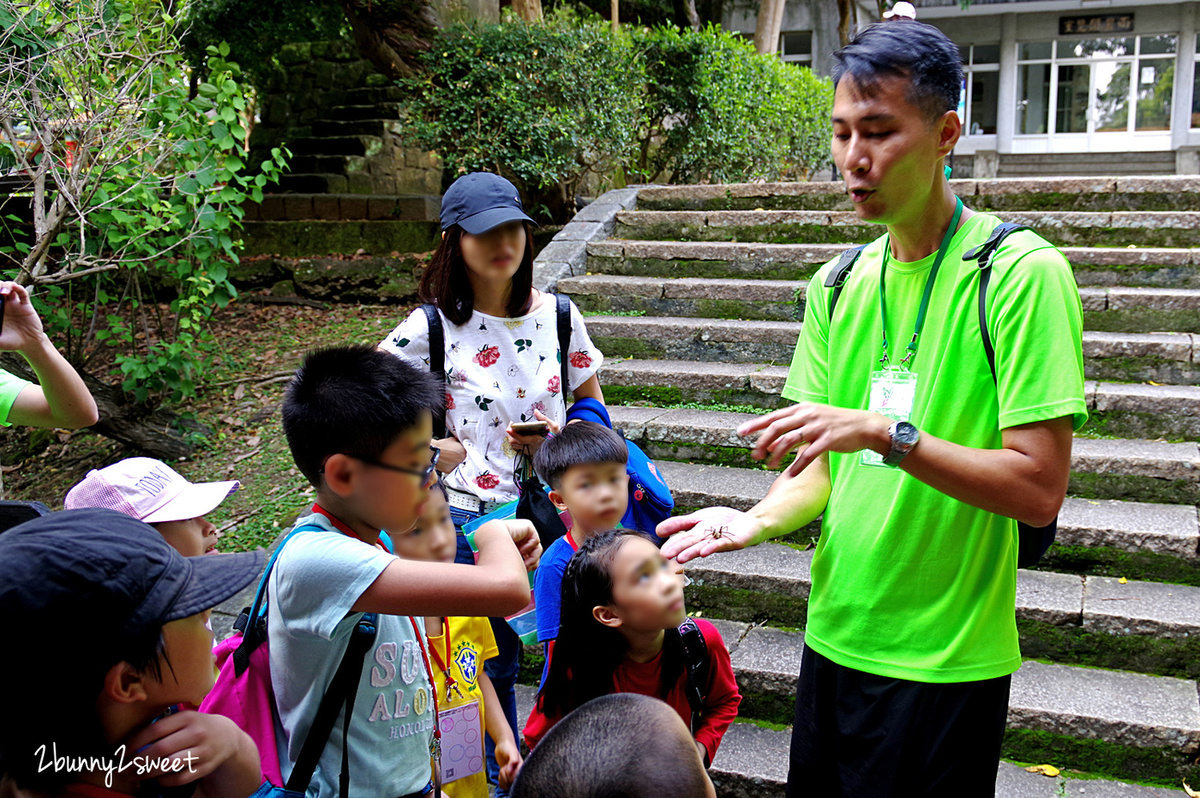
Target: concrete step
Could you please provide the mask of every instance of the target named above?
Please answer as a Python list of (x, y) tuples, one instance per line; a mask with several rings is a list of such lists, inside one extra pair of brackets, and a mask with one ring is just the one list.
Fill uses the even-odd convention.
[(346, 119), (325, 119), (315, 121), (312, 126), (312, 132), (314, 136), (323, 137), (354, 137), (361, 136), (376, 137), (381, 136), (388, 132), (399, 132), (400, 123), (397, 118), (387, 119), (379, 117), (379, 112), (372, 118)]
[(330, 115), (335, 119), (346, 120), (373, 119), (384, 118), (391, 120), (398, 118), (399, 108), (399, 102), (379, 102), (381, 103), (334, 106)]
[(331, 221), (392, 219), (430, 221), (437, 220), (440, 210), (440, 198), (434, 195), (368, 195), (360, 194), (290, 193), (264, 195), (262, 203), (248, 203), (243, 206), (246, 221), (318, 220)]
[[(1200, 675), (1200, 587), (1020, 569), (1017, 582), (1016, 613), (1022, 652), (1026, 657), (1071, 664), (1194, 679)], [(806, 625), (807, 604), (811, 585), (810, 568), (813, 552), (778, 543), (764, 543), (742, 551), (728, 552), (689, 562), (684, 569), (694, 582), (688, 589), (688, 609), (712, 617), (801, 628)]]
[[(748, 722), (735, 722), (726, 732), (716, 758), (709, 772), (720, 798), (783, 798), (787, 777), (790, 736), (790, 728), (780, 729), (768, 728)], [(1018, 765), (1002, 760), (999, 764), (996, 792), (997, 798), (1129, 798), (1168, 798), (1182, 794), (1176, 789), (1158, 788), (1101, 779), (1070, 771), (1053, 778), (1030, 773)], [(536, 696), (536, 688), (526, 685), (516, 685), (518, 717), (524, 720), (531, 713)]]
[[(641, 312), (656, 316), (733, 318), (796, 321), (803, 319), (808, 281), (678, 277), (670, 278), (594, 274), (558, 280), (557, 290), (570, 294), (582, 310), (603, 313)], [(1200, 332), (1200, 289), (1086, 287), (1080, 289), (1086, 330), (1115, 332), (1140, 332), (1163, 331)]]
[[(797, 322), (695, 318), (657, 316), (626, 317), (601, 315), (588, 319), (588, 329), (594, 341), (608, 357), (685, 360), (716, 362), (790, 364), (801, 324)], [(1200, 358), (1195, 357), (1193, 335), (1186, 333), (1117, 333), (1084, 331), (1082, 344), (1085, 361), (1085, 373), (1088, 379), (1124, 382), (1151, 382), (1172, 384), (1200, 384)]]
[[(698, 241), (730, 241), (772, 243), (865, 243), (879, 236), (881, 227), (861, 221), (854, 211), (744, 210), (736, 211), (635, 211), (618, 212), (613, 237), (621, 239)], [(1200, 213), (1181, 211), (1120, 211), (1116, 212), (1080, 211), (1004, 211), (997, 214), (1004, 221), (1027, 225), (1058, 246), (1091, 247), (1141, 246), (1158, 247), (1193, 247), (1200, 244)]]
[[(1106, 548), (1127, 552), (1147, 552), (1180, 559), (1194, 569), (1200, 560), (1200, 520), (1195, 506), (1067, 497), (1060, 512), (1056, 546)], [(656, 464), (673, 491), (678, 514), (709, 506), (728, 506), (744, 510), (762, 500), (777, 474), (758, 468), (742, 468), (660, 460)], [(818, 529), (814, 523), (799, 539), (815, 540)]]
[[(780, 395), (788, 370), (786, 366), (762, 364), (668, 360), (624, 360), (608, 359), (600, 372), (606, 398), (612, 404), (632, 404), (650, 402), (658, 406), (685, 403), (743, 405), (772, 409), (791, 404)], [(1087, 381), (1085, 388), (1090, 415), (1086, 432), (1101, 431), (1108, 436), (1200, 440), (1200, 386), (1102, 382)]]
[[(1192, 176), (1160, 176), (1126, 177), (1099, 176), (1095, 177), (1061, 177), (950, 181), (951, 187), (972, 209), (996, 211), (1055, 210), (1059, 211), (1200, 210), (1200, 178)], [(742, 184), (647, 187), (639, 190), (638, 210), (851, 210), (842, 181), (819, 181), (790, 183), (748, 183)]]
[[(1144, 440), (1077, 438), (1073, 444), (1071, 494), (1087, 498), (1117, 499), (1182, 504), (1200, 504), (1200, 447), (1195, 443), (1168, 443)], [(754, 466), (748, 455), (749, 441), (736, 435), (736, 427), (755, 416), (749, 414), (698, 410), (615, 406), (610, 409), (614, 425), (623, 429), (628, 438), (638, 443), (651, 458), (744, 467)]]
[(347, 105), (369, 105), (374, 106), (384, 103), (396, 103), (403, 99), (403, 93), (398, 86), (388, 85), (374, 87), (360, 87), (347, 90), (343, 96)]
[(315, 136), (295, 139), (287, 142), (288, 149), (295, 155), (328, 155), (369, 156), (379, 151), (382, 146), (382, 131), (373, 135), (349, 135)]
[[(733, 242), (646, 241), (610, 239), (587, 243), (588, 273), (627, 276), (797, 280), (810, 278), (821, 265), (836, 257), (847, 248), (847, 244), (773, 244)], [(1064, 247), (1063, 252), (1073, 266), (1077, 283), (1082, 286), (1158, 286), (1174, 288), (1200, 288), (1200, 249), (1166, 248), (1114, 248)]]
[(389, 256), (391, 252), (406, 253), (420, 253), (429, 252), (436, 248), (440, 236), (437, 222), (410, 220), (380, 219), (374, 220), (337, 221), (315, 220), (280, 221), (254, 221), (244, 223), (244, 244), (243, 256), (270, 255), (292, 258), (331, 254), (348, 255), (360, 250), (372, 255)]

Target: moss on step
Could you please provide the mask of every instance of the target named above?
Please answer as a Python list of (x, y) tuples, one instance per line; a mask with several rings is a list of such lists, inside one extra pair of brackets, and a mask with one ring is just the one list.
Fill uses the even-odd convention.
[(1084, 329), (1101, 332), (1120, 332), (1141, 333), (1155, 331), (1186, 332), (1200, 332), (1200, 309), (1178, 309), (1168, 310), (1141, 308), (1131, 308), (1118, 310), (1084, 311)]
[(1131, 552), (1105, 547), (1067, 546), (1056, 543), (1038, 565), (1037, 570), (1119, 578), (1123, 577), (1135, 581), (1149, 581), (1200, 587), (1200, 561), (1164, 554), (1149, 552)]
[(1072, 472), (1068, 489), (1071, 495), (1087, 498), (1114, 499), (1175, 504), (1200, 504), (1200, 484), (1191, 481), (1127, 475), (1112, 473), (1092, 473)]
[(1172, 748), (1137, 748), (1108, 741), (1073, 737), (1044, 731), (1010, 729), (1005, 732), (1002, 754), (1005, 758), (1024, 761), (1053, 762), (1056, 767), (1087, 771), (1095, 775), (1118, 780), (1132, 780), (1155, 786), (1178, 788), (1181, 778), (1193, 783), (1200, 781), (1200, 766), (1194, 763), (1194, 757)]

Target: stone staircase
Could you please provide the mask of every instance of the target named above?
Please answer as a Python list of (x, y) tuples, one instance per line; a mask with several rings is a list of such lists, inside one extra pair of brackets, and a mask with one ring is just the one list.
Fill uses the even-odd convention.
[[(1063, 248), (1074, 267), (1085, 311), (1084, 347), (1090, 422), (1075, 440), (1069, 496), (1061, 512), (1059, 540), (1036, 570), (1019, 571), (1016, 613), (1025, 663), (1015, 677), (997, 795), (1181, 795), (1181, 778), (1200, 787), (1200, 518), (1200, 288), (1200, 179), (1183, 177), (1090, 177), (951, 182), (968, 206), (1033, 226)], [(806, 283), (819, 266), (850, 244), (868, 241), (883, 231), (858, 221), (837, 183), (646, 187), (610, 200), (611, 213), (586, 210), (548, 250), (577, 254), (586, 239), (586, 262), (550, 264), (562, 275), (556, 284), (588, 314), (589, 333), (607, 357), (600, 376), (615, 424), (655, 458), (675, 493), (679, 512), (719, 503), (746, 508), (761, 498), (775, 476), (748, 459), (748, 444), (732, 432), (747, 417), (781, 405), (779, 394), (802, 321)], [(689, 609), (715, 621), (729, 646), (744, 698), (740, 721), (732, 727), (712, 769), (720, 796), (782, 796), (792, 707), (809, 589), (809, 567), (817, 524), (772, 543), (689, 563)], [(1065, 773), (1053, 779), (1027, 773), (1012, 763), (1053, 763)]]

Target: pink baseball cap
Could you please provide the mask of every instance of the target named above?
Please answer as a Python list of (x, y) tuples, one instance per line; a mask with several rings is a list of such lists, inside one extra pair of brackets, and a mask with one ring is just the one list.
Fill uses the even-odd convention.
[(186, 520), (206, 515), (241, 486), (239, 481), (191, 483), (163, 462), (151, 458), (136, 457), (125, 459), (104, 468), (90, 471), (81, 482), (71, 488), (64, 500), (64, 509), (105, 508), (117, 511), (147, 523), (155, 523)]

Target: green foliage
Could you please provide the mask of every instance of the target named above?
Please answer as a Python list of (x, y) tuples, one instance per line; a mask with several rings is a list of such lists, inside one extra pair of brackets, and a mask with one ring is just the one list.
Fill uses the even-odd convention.
[(561, 184), (568, 197), (588, 172), (606, 173), (632, 159), (645, 75), (627, 37), (613, 36), (602, 22), (579, 22), (566, 13), (557, 13), (537, 25), (514, 21), (498, 25), (467, 23), (445, 29), (422, 59), (424, 74), (399, 82), (407, 97), (402, 106), (408, 136), (413, 144), (438, 152), (451, 172), (484, 170), (502, 172), (532, 193)]
[[(246, 132), (240, 119), (246, 105), (239, 67), (228, 60), (228, 45), (208, 47), (207, 80), (199, 83), (197, 96), (189, 98), (189, 75), (173, 34), (174, 25), (155, 0), (91, 0), (73, 5), (73, 14), (59, 16), (48, 2), (34, 25), (28, 17), (18, 24), (44, 51), (23, 74), (24, 82), (8, 81), (0, 91), (0, 102), (52, 146), (31, 164), (31, 178), (42, 185), (51, 207), (42, 223), (14, 229), (0, 251), (12, 261), (16, 277), (41, 289), (33, 294), (50, 332), (67, 340), (68, 355), (79, 365), (105, 352), (137, 401), (158, 398), (177, 401), (195, 394), (195, 375), (210, 359), (214, 344), (204, 327), (215, 306), (225, 306), (236, 293), (228, 278), (228, 264), (237, 262), (244, 201), (261, 199), (263, 186), (279, 177), (286, 153), (277, 150), (254, 172), (244, 165)], [(71, 119), (71, 149), (60, 151), (55, 120)], [(167, 286), (174, 296), (164, 308), (155, 301), (151, 286)]]
[(346, 17), (336, 0), (309, 0), (305, 2), (291, 2), (287, 0), (190, 0), (183, 15), (180, 39), (189, 62), (196, 69), (202, 72), (206, 67), (208, 47), (228, 43), (231, 55), (242, 67), (250, 83), (262, 91), (280, 69), (277, 57), (280, 48), (287, 43), (330, 40), (347, 37)]
[(615, 33), (603, 22), (580, 20), (561, 9), (540, 25), (512, 21), (499, 25), (468, 24), (444, 30), (423, 59), (426, 74), (400, 83), (407, 96), (402, 109), (410, 144), (439, 152), (451, 171), (490, 170), (508, 174), (531, 195), (557, 193), (563, 201), (547, 210), (552, 218), (570, 217), (574, 192), (589, 171), (620, 182), (623, 176), (676, 182), (737, 181), (756, 179), (804, 178), (827, 163), (832, 86), (808, 70), (756, 52), (742, 38), (711, 28), (701, 32), (663, 28)]
[(712, 27), (699, 33), (663, 27), (633, 34), (643, 55), (647, 73), (647, 114), (636, 171), (644, 181), (655, 182), (668, 173), (676, 183), (745, 181), (751, 179), (804, 178), (827, 162), (833, 90), (829, 81), (773, 55), (759, 55), (745, 39)]

